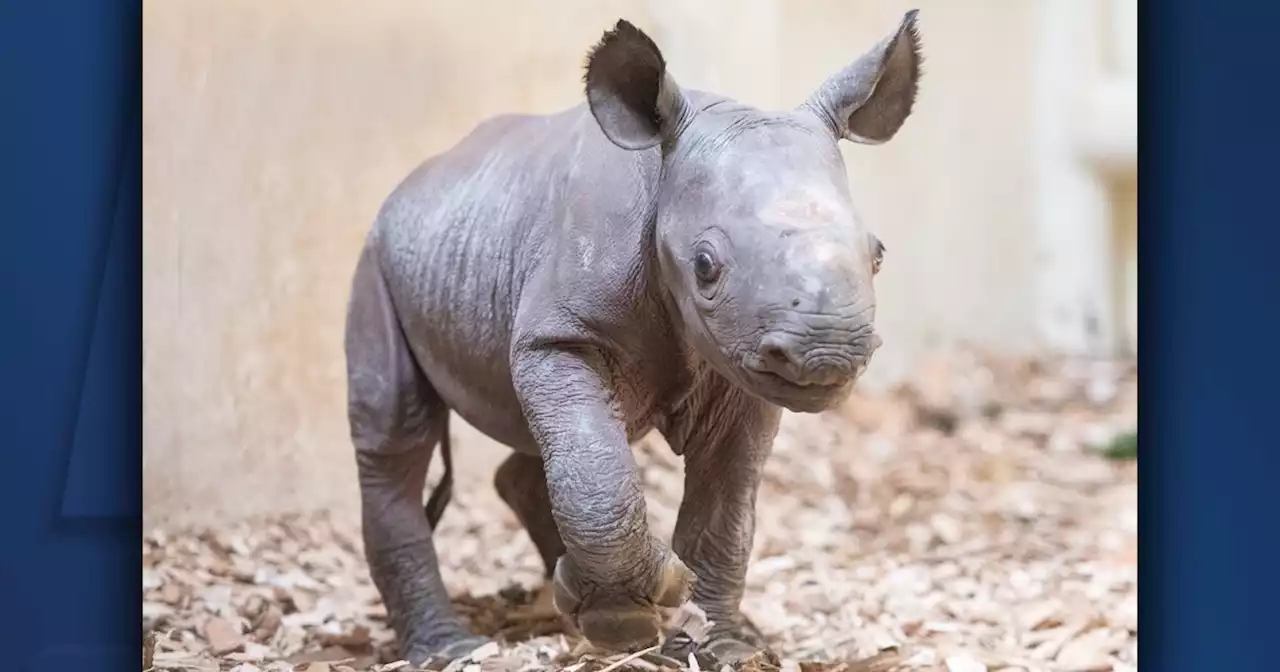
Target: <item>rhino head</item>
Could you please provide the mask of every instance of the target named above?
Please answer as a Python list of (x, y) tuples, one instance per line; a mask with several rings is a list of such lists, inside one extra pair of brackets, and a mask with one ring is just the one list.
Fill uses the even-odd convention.
[(842, 402), (882, 341), (875, 330), (875, 278), (883, 259), (884, 247), (854, 211), (839, 140), (872, 145), (890, 141), (913, 110), (922, 60), (914, 10), (906, 14), (897, 30), (822, 84), (807, 100), (791, 111), (764, 111), (716, 95), (681, 91), (655, 42), (631, 24), (621, 20), (589, 54), (585, 79), (587, 100), (593, 117), (611, 142), (630, 151), (661, 147), (662, 159), (654, 239), (661, 278), (676, 306), (688, 341), (717, 371), (752, 394), (795, 411), (817, 412)]

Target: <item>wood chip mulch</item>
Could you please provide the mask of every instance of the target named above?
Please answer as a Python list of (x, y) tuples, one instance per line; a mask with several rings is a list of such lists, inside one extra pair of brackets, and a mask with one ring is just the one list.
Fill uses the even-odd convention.
[[(1137, 670), (1137, 467), (1123, 447), (1136, 444), (1137, 376), (1133, 362), (1027, 361), (955, 354), (928, 362), (909, 383), (884, 393), (858, 395), (842, 409), (819, 415), (787, 415), (760, 493), (756, 540), (744, 610), (770, 641), (779, 658), (762, 656), (739, 667), (752, 672), (886, 672), (890, 670), (1097, 672)], [(409, 670), (396, 656), (382, 605), (368, 577), (353, 511), (290, 516), (202, 529), (152, 529), (144, 536), (142, 573), (144, 670), (339, 672)], [(456, 602), (475, 630), (500, 640), (449, 665), (449, 672), (603, 671), (699, 668), (698, 660), (672, 661), (649, 655), (626, 657), (589, 651), (561, 626), (540, 586), (540, 566), (530, 542), (486, 482), (460, 485), (437, 533), (437, 547)], [(682, 489), (682, 466), (656, 435), (637, 446), (654, 529), (670, 535)]]

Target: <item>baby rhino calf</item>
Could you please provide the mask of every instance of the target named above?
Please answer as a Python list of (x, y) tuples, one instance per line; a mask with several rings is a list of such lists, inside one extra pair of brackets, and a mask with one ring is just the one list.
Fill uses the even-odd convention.
[[(854, 212), (838, 140), (875, 145), (892, 139), (913, 109), (922, 58), (913, 10), (894, 32), (824, 84), (795, 110), (768, 113), (715, 94), (679, 88), (655, 42), (631, 24), (620, 20), (588, 54), (584, 103), (555, 115), (510, 115), (487, 120), (453, 148), (426, 161), (394, 190), (377, 216), (355, 270), (346, 327), (350, 430), (357, 456), (366, 557), (405, 656), (412, 662), (462, 655), (485, 641), (468, 632), (446, 596), (431, 536), (450, 488), (447, 420), (451, 411), (513, 451), (497, 471), (496, 487), (531, 536), (553, 582), (554, 604), (592, 644), (619, 651), (656, 642), (662, 608), (693, 600), (715, 623), (700, 652), (729, 663), (759, 651), (763, 644), (739, 611), (753, 535), (755, 496), (783, 409), (814, 414), (842, 402), (878, 347), (873, 280), (885, 250)], [(684, 459), (688, 485), (670, 546), (652, 535), (630, 445), (655, 427)], [(447, 477), (423, 511), (424, 478), (436, 444), (441, 444)]]

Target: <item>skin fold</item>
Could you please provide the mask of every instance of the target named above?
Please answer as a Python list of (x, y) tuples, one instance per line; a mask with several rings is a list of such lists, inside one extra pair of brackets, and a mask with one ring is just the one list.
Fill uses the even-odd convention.
[[(838, 140), (877, 145), (892, 138), (912, 111), (920, 72), (920, 47), (913, 10), (898, 28), (788, 112), (764, 112), (714, 94), (680, 89), (655, 43), (623, 20), (589, 52), (585, 103), (554, 115), (501, 116), (486, 121), (451, 149), (426, 161), (390, 194), (372, 227), (354, 273), (345, 335), (350, 427), (358, 466), (366, 557), (405, 655), (411, 662), (462, 655), (485, 641), (469, 633), (449, 603), (431, 539), (435, 519), (422, 512), (426, 469), (453, 413), (514, 451), (493, 477), (498, 492), (529, 533), (554, 585), (554, 604), (596, 646), (624, 651), (650, 645), (659, 636), (659, 609), (694, 600), (716, 624), (703, 650), (728, 663), (764, 646), (739, 612), (754, 527), (756, 494), (782, 411), (819, 412), (843, 402), (876, 349), (874, 277), (885, 249), (854, 212)], [(650, 534), (631, 444), (656, 427), (686, 462), (686, 492), (670, 546)]]

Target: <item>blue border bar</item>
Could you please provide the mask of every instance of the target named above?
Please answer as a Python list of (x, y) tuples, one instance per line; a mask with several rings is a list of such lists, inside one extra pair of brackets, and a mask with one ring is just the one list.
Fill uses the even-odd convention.
[(1271, 423), (1279, 416), (1276, 391), (1280, 376), (1280, 199), (1280, 96), (1276, 49), (1280, 4), (1205, 0), (1168, 0), (1140, 5), (1140, 241), (1141, 329), (1140, 620), (1146, 633), (1141, 656), (1147, 670), (1203, 672), (1280, 669), (1275, 653), (1279, 565), (1275, 537), (1280, 530), (1280, 439)]
[(0, 644), (7, 670), (137, 670), (140, 656), (141, 329), (141, 4), (137, 2), (0, 2), (0, 232), (0, 437), (0, 608)]

